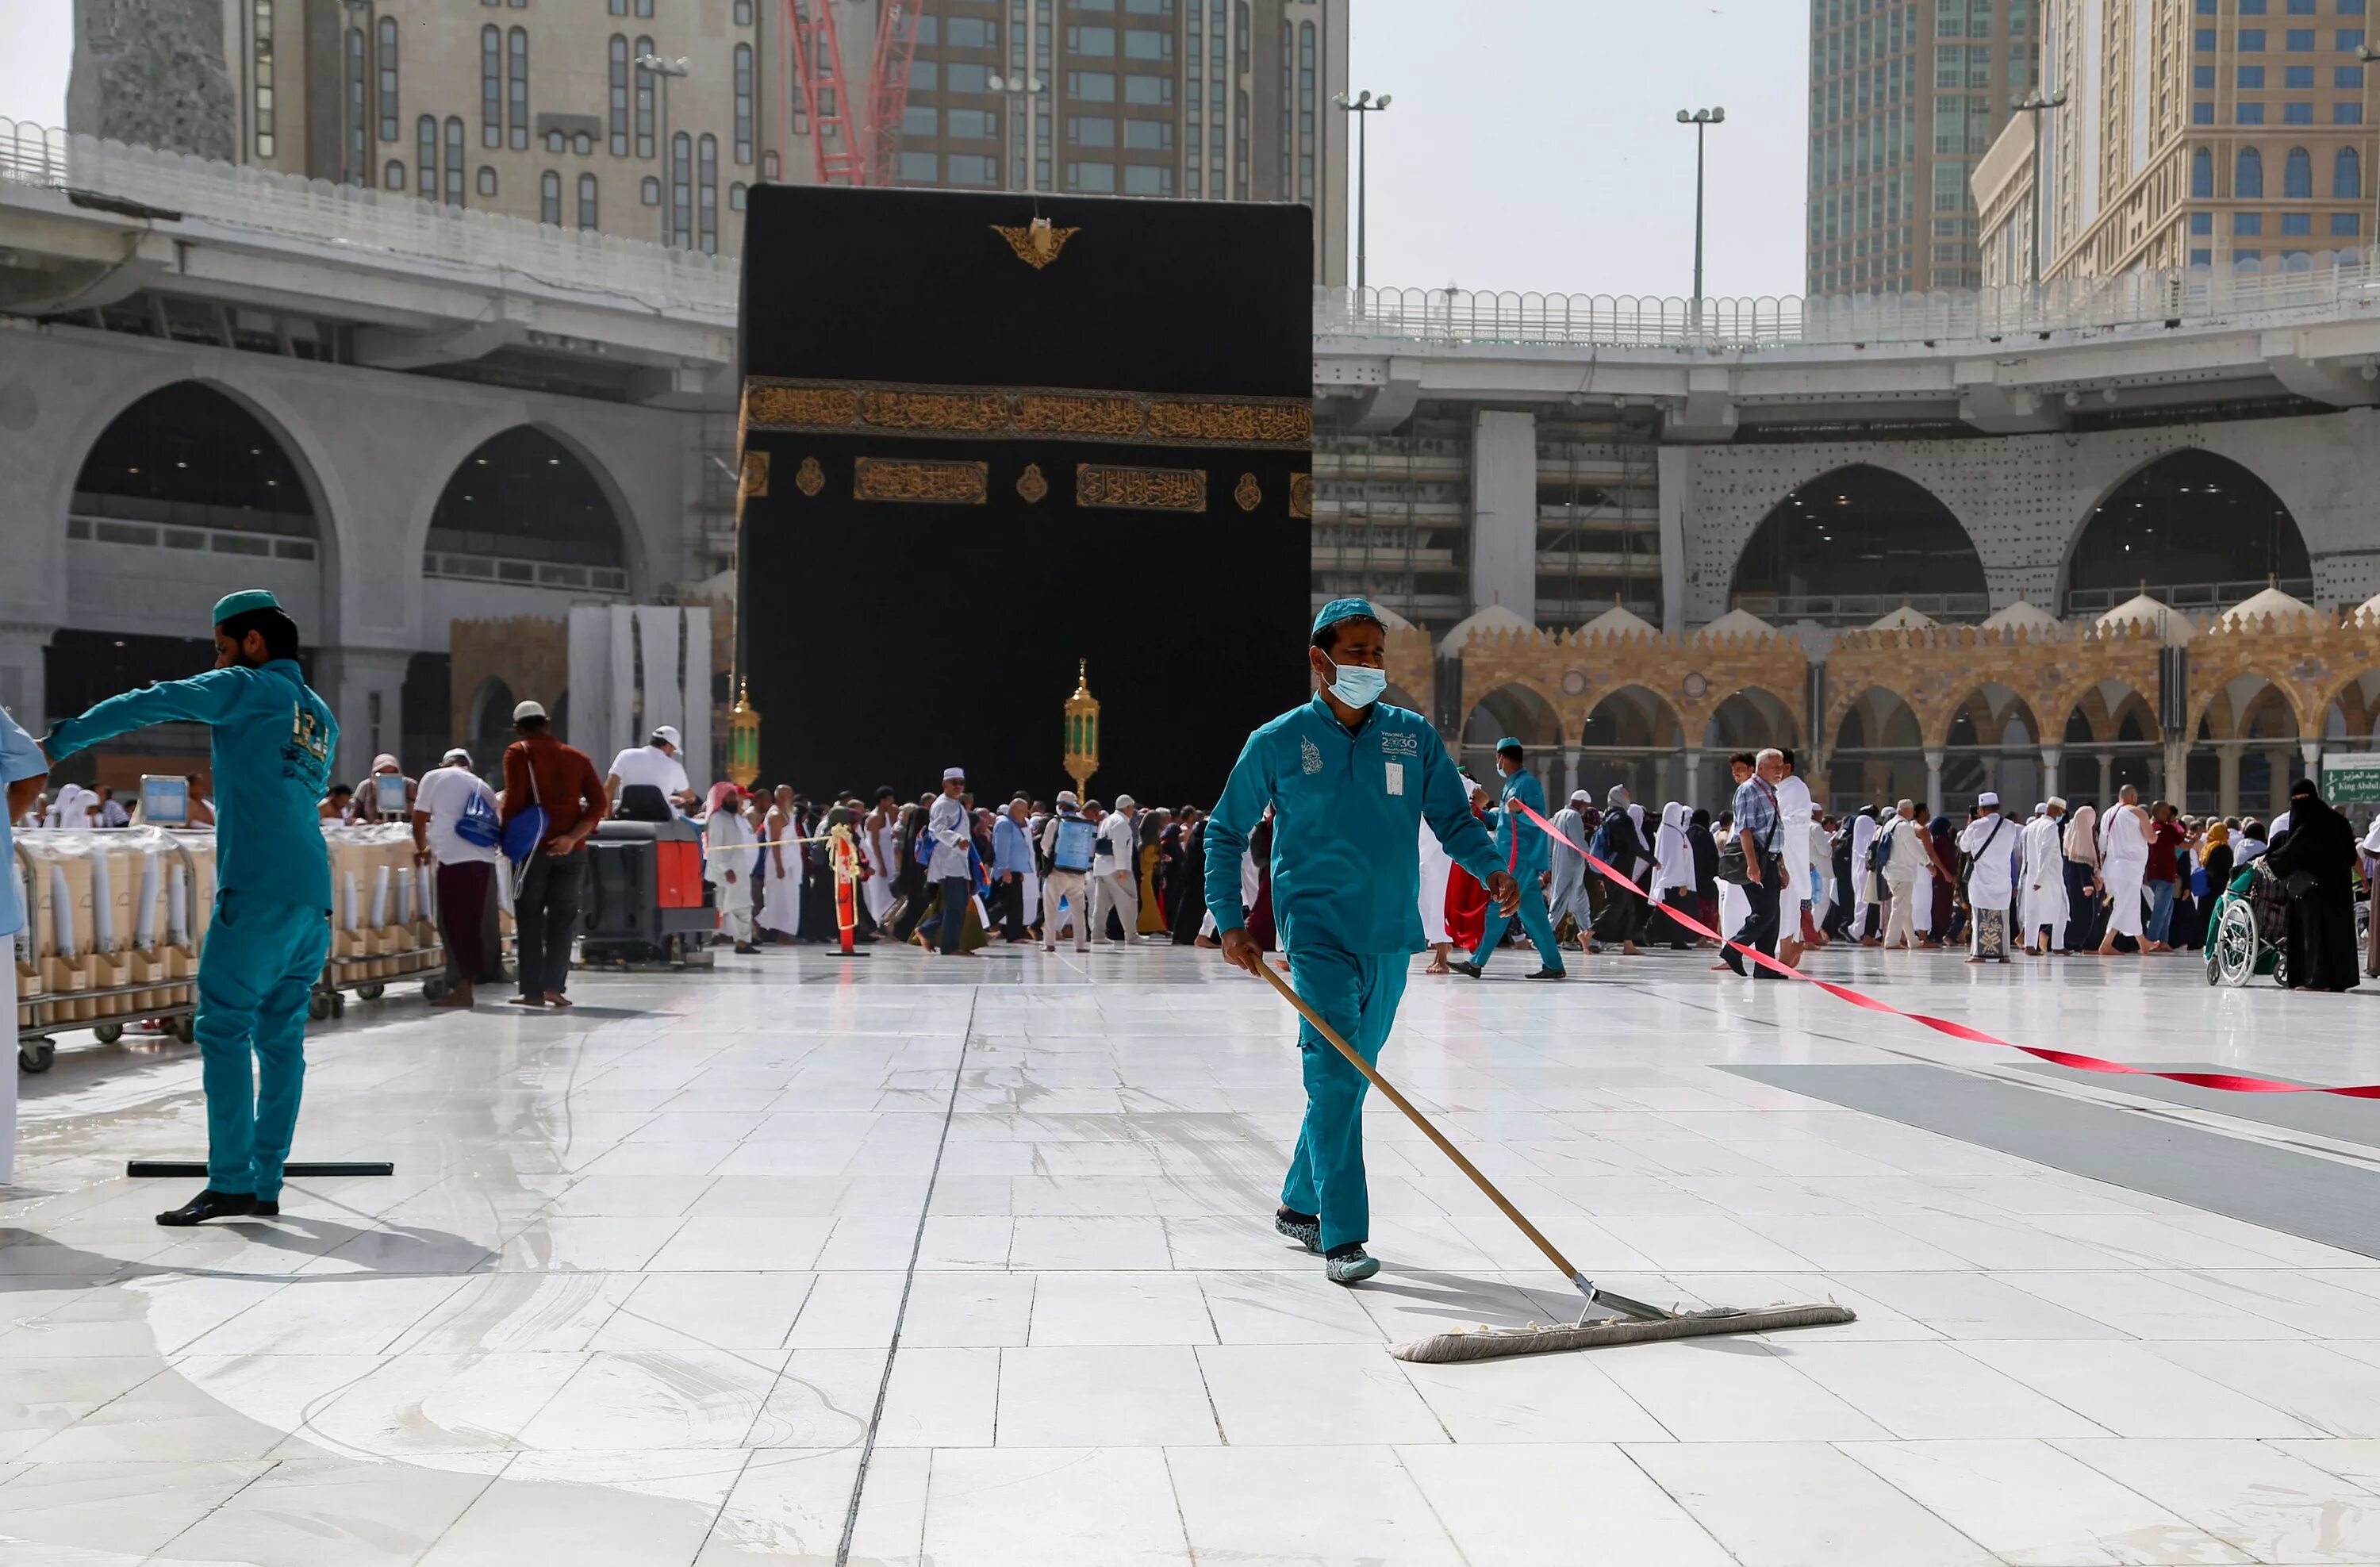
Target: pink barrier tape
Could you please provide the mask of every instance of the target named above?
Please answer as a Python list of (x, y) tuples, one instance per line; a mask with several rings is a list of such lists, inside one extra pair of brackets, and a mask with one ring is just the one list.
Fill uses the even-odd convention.
[[(1659, 905), (1670, 919), (1782, 977), (1807, 983), (1852, 1005), (1907, 1019), (1940, 1033), (1970, 1042), (2016, 1050), (2058, 1065), (2093, 1073), (2150, 1076), (2214, 1090), (2241, 1093), (2319, 1093), (2360, 1099), (2380, 1099), (2380, 1086), (2317, 1087), (2230, 1074), (2160, 1072), (2077, 1053), (2016, 1044), (1961, 1023), (1900, 1009), (1850, 987), (1811, 977), (1756, 949), (1732, 941), (1673, 906)], [(1637, 883), (1569, 838), (1543, 816), (1524, 803), (1513, 801), (1512, 806), (1549, 835), (1580, 854), (1599, 874), (1650, 902), (1649, 896)]]

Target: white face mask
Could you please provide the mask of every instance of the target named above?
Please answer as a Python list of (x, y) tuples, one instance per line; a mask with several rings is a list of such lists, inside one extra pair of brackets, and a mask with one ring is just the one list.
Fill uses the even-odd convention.
[(1341, 666), (1332, 662), (1335, 677), (1329, 686), (1330, 693), (1348, 707), (1359, 709), (1367, 707), (1380, 698), (1387, 684), (1385, 670), (1361, 666)]

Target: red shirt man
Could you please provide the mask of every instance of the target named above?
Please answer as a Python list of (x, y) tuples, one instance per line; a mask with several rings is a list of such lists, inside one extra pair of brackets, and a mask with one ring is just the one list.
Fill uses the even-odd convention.
[(572, 1004), (564, 993), (587, 871), (587, 857), (578, 851), (594, 828), (608, 815), (609, 802), (602, 780), (588, 755), (552, 735), (545, 709), (535, 701), (523, 701), (514, 710), (518, 740), (504, 751), (503, 819), (507, 827), (530, 807), (541, 807), (547, 818), (539, 850), (520, 863), (515, 898), (520, 993), (511, 1003), (529, 1007), (565, 1007)]

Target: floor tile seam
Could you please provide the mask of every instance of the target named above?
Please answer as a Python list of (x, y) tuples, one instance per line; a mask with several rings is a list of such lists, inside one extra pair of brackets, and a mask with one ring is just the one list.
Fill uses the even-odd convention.
[[(2033, 1275), (2076, 1277), (2113, 1272), (2128, 1279), (2149, 1276), (2214, 1305), (2252, 1316), (2289, 1331), (2276, 1336), (2279, 1339), (2322, 1342), (2320, 1338), (2270, 1311), (2235, 1304), (2167, 1280), (2162, 1276), (2199, 1277), (2206, 1270), (2178, 1266), (2159, 1268), (2097, 1269), (2007, 1268), (1981, 1271), (2004, 1285), (2050, 1306), (2100, 1324), (2133, 1342), (2174, 1342), (2155, 1340), (2082, 1307), (2051, 1298), (2024, 1282)], [(2278, 1266), (2268, 1269), (2223, 1269), (2228, 1272), (2269, 1272), (2295, 1276), (2305, 1270)], [(2270, 1342), (2260, 1338), (2246, 1342)]]
[[(2059, 1443), (2067, 1439), (2104, 1439), (2099, 1438), (2081, 1439), (2007, 1439), (2037, 1444), (2082, 1467), (2089, 1473), (2175, 1524), (2223, 1548), (2234, 1550), (2251, 1563), (2266, 1560), (2195, 1524), (2172, 1508), (2077, 1454), (2065, 1450)], [(1828, 1443), (1870, 1475), (1965, 1537), (1972, 1537), (1864, 1460), (1855, 1450), (1862, 1447), (1923, 1445), (1924, 1439), (1913, 1442), (1905, 1439), (1891, 1444), (1840, 1439)], [(2005, 1553), (1986, 1551), (1995, 1561), (2006, 1561)], [(2129, 1441), (2184, 1439), (2118, 1439)]]
[(1634, 1450), (1639, 1444), (1622, 1441), (1610, 1444), (1623, 1460), (1632, 1465), (1654, 1489), (1669, 1500), (1679, 1515), (1686, 1520), (1708, 1540), (1716, 1551), (1731, 1561), (1741, 1562), (1743, 1559), (1724, 1542), (1712, 1527), (1683, 1496), (1673, 1490), (1645, 1464)]
[[(2338, 1441), (2354, 1439), (2331, 1437), (2258, 1437), (2240, 1438), (2156, 1437), (2117, 1439), (2131, 1449), (2160, 1444), (2203, 1444), (2209, 1441), (2243, 1441), (2304, 1465), (2338, 1481), (2356, 1494), (2380, 1502), (2380, 1490), (2313, 1461), (2274, 1445), (2280, 1442)], [(2071, 1451), (2070, 1443), (2107, 1439), (2092, 1438), (2041, 1438), (2045, 1444), (2115, 1485), (2168, 1512), (2176, 1510), (2142, 1491), (2131, 1482), (2096, 1463), (2085, 1453)], [(2288, 1559), (2260, 1557), (2252, 1548), (2230, 1541), (2204, 1525), (2192, 1524), (2192, 1527), (2261, 1561)]]

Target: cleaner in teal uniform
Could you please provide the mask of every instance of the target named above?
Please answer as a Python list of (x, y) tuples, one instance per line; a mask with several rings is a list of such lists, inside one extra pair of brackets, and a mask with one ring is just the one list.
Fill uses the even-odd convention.
[[(1518, 808), (1525, 806), (1543, 818), (1547, 803), (1541, 783), (1524, 768), (1524, 748), (1518, 739), (1507, 736), (1497, 743), (1497, 763), (1503, 779), (1495, 839), (1500, 856), (1523, 889), (1519, 908), (1520, 922), (1539, 954), (1542, 967), (1528, 978), (1539, 980), (1560, 980), (1566, 975), (1554, 935), (1542, 888), (1549, 877), (1549, 842), (1544, 830)], [(1480, 941), (1468, 959), (1451, 966), (1457, 972), (1476, 979), (1504, 936), (1512, 916), (1500, 906), (1487, 912)]]
[(56, 726), (44, 744), (53, 760), (152, 723), (195, 722), (210, 725), (217, 840), (217, 891), (199, 969), (195, 1033), (201, 1051), (210, 1139), (207, 1188), (182, 1208), (156, 1216), (160, 1224), (182, 1227), (222, 1216), (275, 1215), (300, 1099), (306, 1013), (330, 947), (331, 881), (317, 806), (328, 784), (338, 732), (331, 711), (300, 674), (298, 626), (269, 590), (249, 589), (222, 598), (213, 612), (216, 666), (212, 672), (115, 697)]
[[(1419, 826), (1425, 817), (1450, 856), (1481, 880), (1507, 917), (1521, 894), (1488, 832), (1470, 812), (1467, 789), (1434, 727), (1419, 714), (1385, 703), (1385, 623), (1365, 599), (1341, 599), (1325, 605), (1314, 622), (1307, 659), (1318, 695), (1251, 734), (1207, 826), (1205, 893), (1229, 962), (1257, 974), (1264, 956), (1246, 930), (1239, 872), (1249, 837), (1269, 805), (1275, 811), (1271, 861), (1272, 906), (1296, 991), (1369, 1062), (1376, 1062), (1392, 1026), (1413, 954), (1425, 950), (1418, 911)], [(1347, 1285), (1373, 1276), (1379, 1264), (1366, 1253), (1369, 1211), (1360, 1131), (1366, 1080), (1309, 1025), (1298, 1036), (1308, 1104), (1274, 1223), (1278, 1231), (1324, 1257), (1328, 1279)]]

